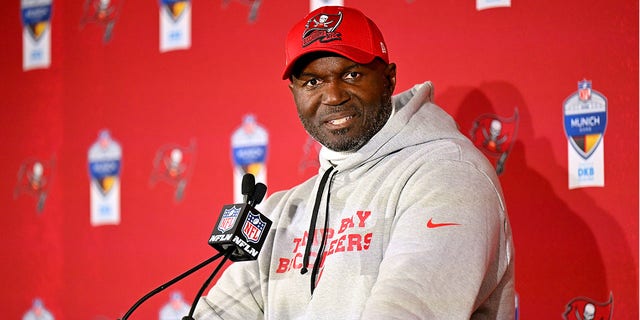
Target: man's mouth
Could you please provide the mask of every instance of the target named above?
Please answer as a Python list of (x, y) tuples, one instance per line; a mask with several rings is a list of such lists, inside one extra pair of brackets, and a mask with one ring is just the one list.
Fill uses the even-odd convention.
[(354, 117), (352, 116), (349, 116), (345, 117), (337, 119), (329, 120), (328, 123), (332, 125), (337, 126), (341, 125), (345, 123)]

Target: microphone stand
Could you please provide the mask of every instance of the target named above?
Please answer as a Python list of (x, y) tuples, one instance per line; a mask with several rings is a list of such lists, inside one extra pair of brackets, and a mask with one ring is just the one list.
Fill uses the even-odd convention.
[[(225, 258), (223, 261), (227, 259), (227, 257), (231, 253), (219, 253), (214, 256), (206, 260), (201, 263), (178, 276), (150, 292), (138, 300), (127, 312), (120, 320), (127, 320), (130, 315), (144, 302), (153, 296), (158, 293), (177, 282), (196, 271), (211, 263), (219, 258), (225, 254)], [(216, 270), (216, 273), (219, 268), (221, 263)]]
[[(259, 204), (266, 193), (267, 187), (262, 183), (255, 183), (255, 177), (251, 174), (244, 174), (242, 182), (242, 193), (244, 196), (244, 202), (251, 208), (255, 208), (256, 205)], [(234, 250), (238, 250), (238, 248), (228, 248), (224, 253), (224, 258), (218, 265), (214, 271), (206, 281), (205, 281), (196, 295), (192, 304), (188, 315), (183, 317), (181, 320), (194, 320), (193, 315), (198, 302), (203, 293), (209, 285), (224, 264), (233, 254)]]
[(205, 281), (196, 295), (192, 304), (188, 315), (183, 317), (182, 320), (194, 320), (193, 315), (198, 302), (200, 298), (215, 276), (228, 259), (233, 253), (233, 249), (225, 251), (223, 260), (218, 264), (216, 268), (207, 280)]
[[(127, 320), (132, 313), (144, 302), (153, 296), (196, 271), (211, 263), (224, 255), (224, 259), (219, 263), (214, 271), (201, 287), (195, 298), (188, 315), (183, 317), (182, 320), (194, 320), (193, 315), (196, 306), (201, 296), (215, 276), (219, 271), (227, 260), (234, 254), (234, 248), (225, 248), (224, 253), (222, 251), (164, 284), (150, 292), (138, 300), (126, 313), (123, 317), (117, 320)], [(255, 183), (255, 177), (248, 173), (243, 176), (242, 185), (242, 193), (244, 196), (244, 202), (251, 207), (255, 207), (262, 199), (266, 193), (267, 186), (262, 183)]]

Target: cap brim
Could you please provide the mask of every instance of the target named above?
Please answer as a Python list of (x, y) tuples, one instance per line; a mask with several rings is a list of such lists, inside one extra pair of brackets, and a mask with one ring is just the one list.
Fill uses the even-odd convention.
[(319, 47), (317, 46), (309, 49), (302, 52), (296, 57), (290, 60), (285, 69), (282, 78), (284, 80), (289, 79), (297, 62), (303, 57), (308, 54), (312, 53), (323, 52), (328, 52), (337, 54), (358, 63), (363, 64), (367, 64), (373, 61), (377, 57), (372, 54), (350, 46), (334, 45), (329, 46), (325, 47)]

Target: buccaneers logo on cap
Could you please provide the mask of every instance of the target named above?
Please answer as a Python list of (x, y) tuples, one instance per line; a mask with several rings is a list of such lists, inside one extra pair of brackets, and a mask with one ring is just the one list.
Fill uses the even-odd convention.
[(328, 14), (320, 13), (309, 19), (305, 27), (302, 37), (302, 47), (306, 47), (316, 41), (324, 42), (328, 42), (336, 40), (341, 40), (341, 34), (335, 31), (342, 21), (342, 12), (338, 12), (337, 14)]

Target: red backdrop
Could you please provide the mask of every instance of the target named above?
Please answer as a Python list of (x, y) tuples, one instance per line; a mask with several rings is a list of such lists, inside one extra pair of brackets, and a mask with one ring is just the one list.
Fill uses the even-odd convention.
[[(3, 285), (0, 294), (6, 319), (20, 319), (38, 296), (57, 319), (114, 319), (121, 316), (140, 296), (215, 253), (206, 243), (222, 205), (233, 201), (230, 136), (249, 112), (269, 131), (268, 186), (271, 191), (289, 188), (313, 174), (314, 168), (302, 168), (307, 137), (298, 120), (286, 81), (279, 80), (284, 63), (283, 43), (287, 29), (310, 9), (307, 1), (262, 1), (255, 22), (248, 22), (249, 7), (240, 1), (193, 1), (191, 49), (159, 53), (158, 1), (124, 1), (110, 43), (102, 43), (103, 28), (96, 24), (79, 27), (84, 5), (80, 1), (54, 0), (52, 24), (52, 62), (50, 68), (22, 71), (22, 30), (18, 0), (5, 4), (0, 50), (1, 108), (0, 202), (3, 207), (0, 223)], [(464, 133), (470, 130), (473, 120), (485, 112), (507, 117), (519, 109), (519, 130), (501, 178), (506, 196), (516, 247), (516, 282), (522, 319), (560, 319), (571, 299), (582, 296), (604, 303), (612, 294), (614, 319), (638, 319), (638, 1), (513, 1), (512, 7), (476, 11), (473, 1), (348, 1), (344, 4), (359, 8), (377, 21), (387, 40), (391, 59), (398, 64), (397, 93), (427, 79), (435, 83), (437, 103), (454, 115)], [(593, 80), (593, 88), (607, 97), (609, 110), (605, 139), (605, 187), (568, 189), (567, 141), (563, 127), (562, 104), (582, 79)], [(89, 218), (89, 181), (86, 153), (102, 128), (107, 128), (123, 148), (120, 225), (92, 227)], [(182, 201), (174, 201), (174, 188), (167, 184), (149, 185), (155, 155), (166, 144), (186, 145), (196, 142), (196, 161)], [(43, 212), (37, 213), (35, 197), (13, 194), (21, 165), (32, 158), (55, 161)], [(173, 289), (152, 299), (136, 311), (135, 318), (153, 320)], [(175, 286), (190, 302), (209, 271), (201, 271)]]

